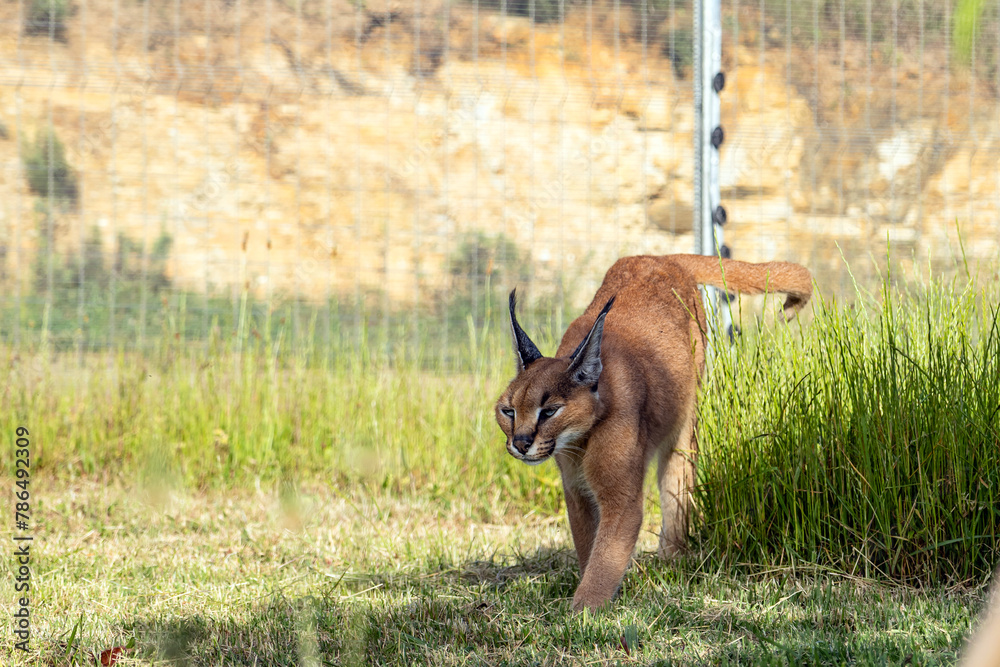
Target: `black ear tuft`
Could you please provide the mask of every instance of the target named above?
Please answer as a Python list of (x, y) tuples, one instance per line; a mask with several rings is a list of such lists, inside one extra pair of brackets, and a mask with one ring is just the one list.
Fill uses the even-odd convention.
[(519, 372), (536, 360), (543, 356), (538, 349), (519, 325), (517, 321), (515, 312), (516, 306), (516, 288), (510, 292), (509, 299), (510, 318), (514, 347), (517, 357)]
[[(615, 300), (617, 295), (613, 295), (602, 309), (598, 316), (598, 319), (604, 318), (609, 311)], [(570, 355), (570, 359), (571, 361), (575, 359), (589, 339), (589, 333), (578, 345)]]
[(614, 303), (616, 297), (614, 295), (606, 304), (597, 317), (594, 324), (587, 336), (578, 346), (571, 358), (571, 362), (567, 372), (574, 383), (581, 385), (589, 385), (593, 388), (597, 385), (603, 366), (600, 358), (604, 324), (606, 316)]

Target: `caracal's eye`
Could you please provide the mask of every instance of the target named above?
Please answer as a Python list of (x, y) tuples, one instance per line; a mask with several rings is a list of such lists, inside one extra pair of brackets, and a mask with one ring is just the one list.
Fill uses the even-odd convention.
[(560, 407), (550, 407), (541, 410), (539, 414), (540, 418), (544, 419), (549, 418), (556, 414)]
[(511, 408), (501, 408), (501, 412), (508, 417), (512, 419), (514, 418), (515, 414), (515, 410)]

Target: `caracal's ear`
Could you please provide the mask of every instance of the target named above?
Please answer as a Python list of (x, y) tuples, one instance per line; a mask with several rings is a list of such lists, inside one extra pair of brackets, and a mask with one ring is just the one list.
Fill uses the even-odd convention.
[(614, 295), (606, 304), (600, 313), (587, 336), (574, 351), (570, 365), (567, 372), (571, 380), (577, 384), (596, 387), (603, 367), (600, 357), (604, 324), (606, 316), (615, 301)]
[(516, 288), (510, 292), (509, 301), (510, 320), (514, 346), (517, 358), (518, 368), (519, 373), (534, 361), (542, 357), (538, 349), (518, 324), (515, 313), (516, 305)]

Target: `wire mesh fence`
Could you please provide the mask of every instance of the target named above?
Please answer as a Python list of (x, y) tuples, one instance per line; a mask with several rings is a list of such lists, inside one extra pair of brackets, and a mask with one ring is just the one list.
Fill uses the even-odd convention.
[[(516, 284), (532, 309), (525, 321), (557, 331), (583, 306), (614, 259), (626, 254), (690, 252), (693, 248), (692, 6), (681, 0), (416, 0), (411, 3), (310, 0), (20, 0), (0, 5), (0, 338), (14, 350), (41, 345), (67, 350), (146, 349), (167, 337), (207, 345), (211, 338), (280, 330), (286, 348), (356, 349), (370, 339), (392, 351), (421, 349), (434, 368), (456, 367), (455, 345), (502, 316), (501, 299)], [(1000, 2), (985, 0), (723, 1), (722, 198), (728, 213), (726, 240), (736, 260), (793, 260), (810, 266), (823, 294), (850, 296), (855, 283), (872, 288), (889, 265), (897, 272), (971, 265), (995, 274), (1000, 240)]]

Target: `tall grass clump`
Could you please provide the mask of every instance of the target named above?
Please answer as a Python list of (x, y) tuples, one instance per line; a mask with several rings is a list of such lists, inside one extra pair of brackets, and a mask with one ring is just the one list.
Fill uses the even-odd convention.
[(791, 565), (806, 562), (866, 576), (882, 576), (913, 584), (965, 581), (987, 574), (996, 560), (1000, 521), (1000, 331), (996, 296), (936, 281), (908, 294), (885, 287), (880, 296), (846, 307), (816, 298), (813, 320), (759, 331), (759, 335), (717, 355), (701, 398), (699, 431), (702, 450), (697, 491), (703, 544), (726, 560)]

